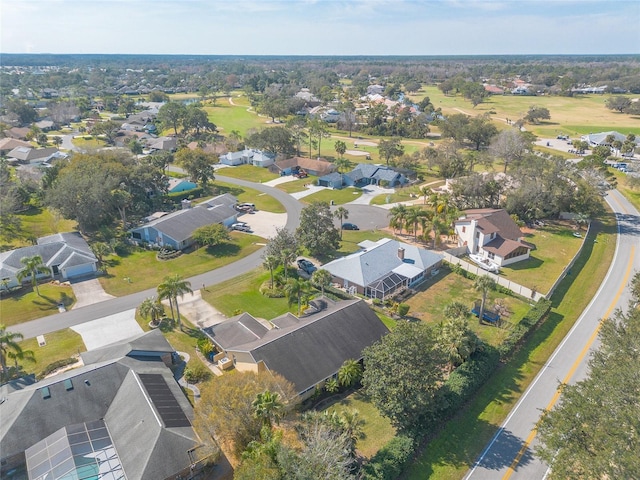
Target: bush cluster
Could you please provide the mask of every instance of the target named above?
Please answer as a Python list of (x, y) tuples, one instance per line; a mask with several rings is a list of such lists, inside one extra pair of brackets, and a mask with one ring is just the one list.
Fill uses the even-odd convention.
[(366, 480), (392, 480), (397, 478), (403, 471), (411, 459), (414, 452), (415, 442), (410, 436), (404, 435), (398, 435), (392, 439), (377, 452), (363, 468), (363, 478)]
[(204, 193), (203, 187), (198, 187), (193, 189), (185, 191), (172, 193), (167, 193), (167, 198), (175, 202), (179, 202), (184, 199), (188, 199), (197, 198), (201, 197)]
[(529, 311), (521, 321), (512, 329), (507, 337), (498, 348), (501, 358), (506, 358), (510, 356), (532, 330), (544, 319), (551, 309), (551, 301), (545, 298), (541, 298)]
[(201, 363), (199, 361), (195, 362), (186, 368), (184, 372), (184, 377), (188, 382), (193, 384), (205, 381), (211, 377), (211, 371)]
[(78, 361), (76, 358), (65, 358), (67, 359), (62, 359), (54, 362), (46, 366), (40, 374), (38, 379), (42, 379), (51, 373), (57, 370), (66, 366), (74, 364)]

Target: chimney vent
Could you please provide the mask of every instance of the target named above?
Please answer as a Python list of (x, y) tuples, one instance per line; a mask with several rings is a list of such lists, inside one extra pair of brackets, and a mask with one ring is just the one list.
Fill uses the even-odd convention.
[(404, 261), (405, 248), (399, 247), (397, 253), (399, 259), (403, 261)]

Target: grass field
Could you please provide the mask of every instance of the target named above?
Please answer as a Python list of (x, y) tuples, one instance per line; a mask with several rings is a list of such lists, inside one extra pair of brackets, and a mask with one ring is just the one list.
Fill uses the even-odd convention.
[(498, 95), (488, 97), (485, 101), (474, 108), (472, 104), (460, 96), (446, 96), (435, 86), (422, 87), (420, 94), (412, 98), (419, 100), (425, 96), (429, 97), (436, 108), (441, 107), (445, 114), (465, 112), (476, 116), (491, 111), (497, 112), (490, 115), (500, 123), (505, 123), (506, 119), (516, 120), (523, 117), (532, 105), (548, 108), (552, 119), (538, 125), (525, 124), (525, 128), (542, 137), (554, 137), (561, 132), (573, 136), (596, 132), (615, 130), (625, 134), (633, 132), (637, 134), (639, 130), (638, 117), (618, 113), (608, 109), (604, 106), (609, 95), (580, 95), (575, 97)]
[(212, 305), (229, 318), (239, 312), (247, 312), (256, 317), (270, 319), (290, 311), (296, 314), (298, 305), (289, 308), (287, 298), (267, 298), (259, 292), (260, 286), (271, 278), (269, 272), (262, 269), (256, 269), (217, 285), (214, 289), (203, 292), (203, 299)]
[(242, 165), (238, 166), (220, 169), (217, 173), (221, 176), (243, 179), (250, 179), (250, 181), (257, 183), (263, 183), (279, 177), (279, 175), (271, 172), (266, 168), (259, 167), (251, 165)]
[[(536, 249), (531, 252), (529, 259), (502, 267), (500, 271), (500, 275), (512, 281), (544, 293), (548, 292), (550, 288), (579, 249), (582, 242), (581, 238), (573, 237), (574, 227), (573, 222), (565, 221), (548, 221), (545, 227), (527, 231), (524, 240), (535, 245)], [(584, 236), (585, 231), (580, 229), (580, 233)]]
[(40, 347), (36, 338), (25, 340), (19, 343), (20, 347), (24, 350), (30, 350), (34, 352), (35, 362), (24, 361), (19, 363), (23, 367), (23, 371), (28, 374), (32, 373), (39, 377), (46, 367), (57, 361), (73, 357), (86, 350), (82, 337), (77, 333), (70, 329), (65, 329), (50, 333), (44, 335), (46, 345)]
[(309, 176), (311, 177), (291, 181), (277, 185), (276, 188), (290, 194), (292, 193), (299, 192), (306, 190), (305, 185), (311, 183), (315, 184), (318, 178), (314, 176)]
[(77, 227), (77, 223), (71, 220), (67, 220), (47, 209), (33, 207), (28, 210), (17, 215), (21, 223), (21, 228), (25, 232), (25, 236), (20, 238), (6, 238), (0, 231), (0, 246), (3, 250), (7, 250), (23, 246), (32, 245), (31, 238), (38, 238), (60, 232), (74, 231)]
[[(405, 473), (403, 478), (417, 480), (426, 478), (438, 480), (460, 480), (511, 410), (537, 373), (564, 337), (595, 294), (610, 265), (614, 250), (616, 229), (614, 216), (610, 214), (603, 217), (601, 222), (594, 223), (594, 233), (604, 240), (586, 245), (573, 269), (575, 274), (567, 277), (560, 285), (552, 298), (553, 308), (548, 318), (531, 336), (510, 362), (498, 370), (476, 394), (468, 406), (449, 422), (427, 443), (423, 445), (415, 463)], [(590, 278), (589, 282), (573, 281), (577, 279)]]
[(300, 199), (301, 202), (308, 204), (315, 202), (324, 202), (329, 203), (333, 201), (335, 205), (342, 205), (352, 201), (358, 198), (362, 195), (361, 189), (350, 187), (338, 190), (330, 189), (324, 189)]
[[(249, 107), (245, 102), (238, 100), (238, 105), (231, 105), (227, 98), (219, 98), (215, 106), (207, 105), (203, 108), (207, 113), (209, 120), (216, 125), (223, 135), (227, 136), (233, 131), (238, 131), (241, 136), (245, 137), (250, 129), (258, 129), (262, 127), (268, 126), (267, 122), (269, 118), (257, 115), (254, 110), (248, 111)], [(236, 98), (234, 97), (232, 102), (236, 103)]]
[(381, 416), (368, 398), (361, 391), (352, 393), (342, 400), (329, 406), (327, 410), (331, 412), (351, 411), (356, 410), (360, 418), (364, 421), (362, 437), (356, 441), (356, 446), (359, 454), (366, 458), (370, 458), (386, 443), (395, 435), (395, 430), (392, 426), (389, 420)]
[(253, 203), (256, 205), (256, 209), (274, 213), (286, 213), (284, 206), (277, 200), (273, 197), (264, 193), (254, 189), (220, 181), (215, 181), (213, 188), (217, 195), (226, 193), (230, 193), (236, 197), (240, 203), (245, 202)]
[(156, 260), (156, 251), (138, 249), (124, 257), (111, 256), (108, 260), (108, 275), (100, 277), (100, 281), (105, 291), (114, 296), (122, 296), (135, 292), (157, 287), (165, 276), (177, 274), (185, 278), (200, 274), (226, 265), (252, 253), (262, 247), (256, 243), (262, 243), (265, 239), (252, 235), (232, 232), (231, 236), (234, 241), (211, 248), (202, 248), (182, 255), (172, 260), (162, 261)]
[(39, 284), (40, 297), (33, 291), (30, 285), (26, 285), (20, 290), (8, 295), (3, 295), (0, 301), (0, 323), (9, 326), (59, 313), (57, 305), (63, 303), (68, 310), (77, 301), (70, 286), (58, 285), (51, 283)]
[[(418, 287), (418, 293), (404, 302), (411, 306), (408, 316), (430, 324), (437, 324), (443, 320), (443, 310), (446, 305), (454, 301), (463, 303), (471, 309), (474, 302), (481, 300), (481, 294), (474, 289), (474, 282), (443, 268), (439, 274)], [(528, 303), (517, 298), (491, 291), (487, 298), (486, 308), (491, 309), (497, 300), (505, 305), (510, 314), (502, 317), (500, 327), (491, 326), (486, 324), (480, 325), (475, 317), (469, 316), (469, 326), (482, 340), (491, 345), (496, 346), (500, 344), (508, 334), (510, 329), (522, 319), (530, 307)]]

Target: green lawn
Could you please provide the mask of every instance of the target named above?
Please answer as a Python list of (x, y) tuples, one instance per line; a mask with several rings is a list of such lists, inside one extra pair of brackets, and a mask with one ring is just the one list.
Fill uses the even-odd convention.
[(330, 412), (336, 412), (357, 410), (360, 418), (364, 421), (362, 438), (358, 439), (356, 446), (359, 454), (366, 458), (370, 458), (395, 435), (395, 430), (392, 426), (389, 420), (382, 416), (380, 414), (368, 398), (361, 391), (357, 391), (347, 396), (344, 400), (332, 404), (327, 410)]
[(609, 169), (613, 171), (617, 179), (618, 185), (618, 190), (626, 197), (629, 202), (633, 204), (636, 209), (640, 210), (640, 187), (635, 187), (631, 186), (628, 180), (629, 178), (627, 175), (622, 173), (615, 169)]
[(20, 290), (9, 295), (3, 295), (0, 301), (0, 323), (9, 326), (51, 315), (59, 313), (58, 307), (58, 303), (63, 303), (68, 310), (75, 303), (76, 299), (70, 286), (58, 285), (51, 283), (39, 284), (40, 297), (33, 291), (30, 285), (26, 285)]
[(298, 179), (277, 185), (276, 188), (290, 194), (307, 190), (305, 185), (310, 184), (316, 184), (316, 177), (311, 176), (311, 177), (300, 179)]
[[(543, 293), (547, 292), (579, 249), (582, 242), (581, 238), (573, 237), (573, 222), (563, 221), (549, 221), (545, 227), (527, 230), (524, 240), (535, 245), (536, 249), (531, 252), (529, 259), (510, 265), (501, 268), (500, 275), (510, 280)], [(581, 229), (580, 233), (584, 235), (585, 231)]]
[[(227, 136), (234, 130), (239, 132), (242, 137), (246, 136), (249, 130), (262, 128), (267, 126), (267, 122), (270, 118), (259, 116), (253, 110), (247, 111), (249, 107), (243, 102), (237, 102), (242, 104), (235, 106), (229, 103), (228, 98), (218, 98), (215, 108), (208, 103), (203, 109), (207, 112), (209, 120), (216, 125), (223, 135)], [(235, 97), (232, 101), (236, 102)]]
[(347, 187), (339, 190), (331, 189), (324, 189), (315, 193), (302, 198), (301, 202), (308, 204), (315, 202), (324, 202), (331, 203), (332, 200), (335, 205), (342, 205), (352, 201), (360, 197), (362, 194), (362, 190), (352, 187)]
[(247, 202), (255, 204), (257, 210), (267, 211), (274, 213), (286, 213), (286, 210), (282, 204), (272, 196), (251, 188), (239, 186), (237, 185), (216, 180), (212, 187), (214, 190), (216, 195), (227, 193), (234, 195), (240, 203)]
[(460, 113), (457, 109), (473, 115), (481, 115), (490, 111), (497, 112), (491, 116), (497, 119), (498, 123), (504, 124), (504, 119), (516, 120), (523, 117), (532, 105), (548, 108), (551, 116), (550, 121), (536, 125), (525, 124), (525, 128), (540, 136), (553, 137), (560, 133), (576, 136), (592, 132), (615, 130), (625, 134), (637, 131), (637, 119), (632, 116), (611, 111), (604, 106), (610, 95), (581, 95), (573, 97), (549, 96), (531, 96), (497, 95), (488, 97), (485, 101), (474, 108), (471, 103), (460, 96), (446, 96), (435, 86), (422, 87), (421, 94), (411, 98), (418, 100), (425, 96), (429, 97), (436, 108), (441, 107), (444, 114)]
[(205, 247), (182, 255), (172, 260), (162, 261), (157, 260), (155, 251), (137, 249), (125, 257), (111, 256), (108, 260), (108, 275), (100, 277), (100, 281), (105, 291), (115, 296), (121, 296), (147, 289), (157, 287), (165, 276), (177, 274), (185, 278), (200, 274), (224, 266), (250, 254), (262, 247), (256, 243), (264, 243), (264, 239), (253, 235), (231, 232), (234, 242), (217, 246), (210, 249)]
[[(453, 273), (447, 268), (442, 268), (439, 274), (417, 287), (418, 293), (405, 301), (410, 307), (408, 316), (430, 324), (437, 324), (443, 320), (443, 310), (446, 305), (454, 301), (463, 303), (471, 309), (475, 301), (481, 299), (481, 294), (473, 288), (474, 282), (460, 275)], [(479, 325), (476, 317), (469, 315), (469, 326), (482, 340), (491, 345), (497, 346), (506, 338), (510, 329), (522, 319), (531, 306), (523, 300), (493, 291), (488, 294), (486, 308), (492, 309), (497, 301), (505, 305), (510, 314), (501, 318), (501, 325), (497, 327), (486, 324)]]
[(28, 210), (17, 215), (21, 223), (21, 228), (24, 234), (21, 238), (14, 239), (5, 237), (0, 231), (0, 245), (3, 251), (23, 246), (33, 245), (29, 238), (37, 238), (60, 232), (75, 231), (78, 224), (74, 221), (65, 219), (48, 209), (32, 207)]
[(297, 304), (290, 309), (286, 298), (268, 298), (260, 293), (259, 289), (262, 284), (270, 279), (270, 273), (262, 269), (256, 269), (217, 285), (213, 288), (208, 289), (202, 294), (203, 299), (212, 305), (222, 313), (230, 318), (240, 312), (247, 312), (256, 317), (264, 318), (269, 320), (289, 311), (297, 314)]
[(343, 230), (342, 235), (342, 240), (339, 248), (336, 253), (335, 258), (347, 255), (355, 252), (359, 250), (358, 242), (359, 243), (365, 240), (377, 241), (383, 238), (396, 238), (388, 232), (380, 230), (376, 231), (365, 231), (361, 230), (355, 231), (347, 230)]
[(271, 172), (266, 168), (259, 167), (251, 165), (239, 165), (241, 166), (229, 167), (218, 170), (219, 175), (224, 176), (241, 179), (257, 183), (261, 183), (269, 181), (279, 177), (279, 175)]
[(616, 227), (614, 216), (610, 214), (594, 225), (595, 232), (603, 241), (587, 244), (573, 268), (574, 275), (566, 277), (552, 298), (553, 306), (552, 312), (546, 322), (533, 332), (530, 338), (510, 362), (498, 370), (476, 394), (466, 408), (453, 419), (445, 424), (432, 440), (423, 446), (415, 463), (408, 469), (403, 478), (414, 480), (428, 478), (438, 480), (456, 480), (461, 479), (499, 427), (530, 383), (594, 296), (609, 267), (614, 252)]
[(36, 362), (24, 361), (20, 363), (26, 374), (36, 374), (39, 378), (46, 367), (57, 361), (73, 357), (87, 350), (79, 334), (70, 329), (64, 329), (44, 335), (46, 345), (40, 347), (36, 338), (25, 340), (19, 343), (23, 350), (30, 350), (34, 352)]

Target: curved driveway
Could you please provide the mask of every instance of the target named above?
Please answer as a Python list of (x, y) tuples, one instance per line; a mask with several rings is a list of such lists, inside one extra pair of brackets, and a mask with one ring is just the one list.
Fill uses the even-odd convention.
[(618, 191), (614, 190), (607, 195), (607, 201), (616, 214), (619, 232), (614, 258), (609, 270), (596, 295), (521, 398), (467, 475), (465, 479), (524, 479), (529, 480), (544, 479), (549, 468), (534, 455), (536, 440), (534, 427), (540, 416), (541, 410), (553, 408), (559, 397), (557, 390), (559, 382), (572, 384), (585, 378), (590, 351), (597, 347), (597, 336), (601, 319), (609, 317), (617, 308), (626, 309), (630, 300), (627, 284), (635, 272), (640, 270), (640, 255), (638, 251), (640, 232), (640, 214)]

